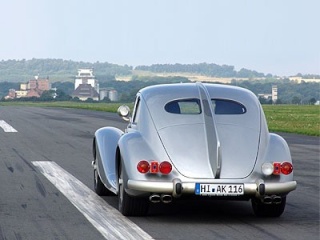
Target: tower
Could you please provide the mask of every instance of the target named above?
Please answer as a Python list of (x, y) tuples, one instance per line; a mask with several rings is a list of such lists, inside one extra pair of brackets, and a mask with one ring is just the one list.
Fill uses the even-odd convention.
[(277, 102), (278, 98), (278, 90), (277, 85), (273, 85), (272, 88), (272, 102), (275, 103)]

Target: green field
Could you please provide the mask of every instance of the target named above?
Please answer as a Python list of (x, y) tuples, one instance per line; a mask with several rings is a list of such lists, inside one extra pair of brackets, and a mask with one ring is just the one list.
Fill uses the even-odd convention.
[[(72, 108), (85, 109), (97, 111), (116, 112), (117, 112), (118, 107), (124, 103), (95, 103), (77, 102), (73, 102), (65, 101), (67, 102), (60, 101), (56, 101), (58, 102), (0, 102), (0, 106), (19, 106), (40, 107), (53, 107)], [(127, 104), (131, 107), (132, 107), (132, 104)]]
[(314, 136), (320, 136), (320, 106), (310, 105), (264, 105), (263, 107), (267, 120), (270, 131), (275, 132), (284, 132), (295, 133)]
[[(320, 136), (320, 106), (308, 105), (263, 105), (263, 107), (267, 120), (270, 132), (284, 132), (295, 133), (313, 136)], [(74, 102), (0, 102), (0, 106), (8, 105), (19, 106), (47, 107), (56, 107), (73, 108), (86, 109), (98, 111), (116, 112), (117, 108), (123, 104), (117, 103), (96, 103)], [(132, 108), (132, 104), (128, 105)]]

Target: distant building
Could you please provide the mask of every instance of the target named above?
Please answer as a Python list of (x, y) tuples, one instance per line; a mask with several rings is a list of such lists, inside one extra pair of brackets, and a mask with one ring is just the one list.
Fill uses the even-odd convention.
[(37, 80), (37, 89), (39, 89), (41, 91), (47, 91), (51, 89), (51, 84), (50, 84), (48, 79), (41, 79)]
[(105, 100), (103, 99), (108, 98), (109, 94), (108, 95), (109, 91), (108, 89), (100, 89), (99, 96), (100, 94), (100, 100)]
[(96, 101), (100, 100), (99, 99), (99, 95), (95, 89), (89, 84), (80, 84), (74, 92), (73, 91), (72, 97), (77, 97), (82, 101), (84, 101), (90, 98)]
[(26, 84), (21, 84), (20, 87), (21, 90), (25, 88), (26, 88), (26, 90), (37, 90), (44, 92), (42, 91), (47, 91), (51, 89), (51, 84), (50, 84), (48, 79), (41, 79), (35, 78), (37, 79), (30, 80), (27, 84), (27, 86), (24, 85)]
[(30, 82), (20, 84), (20, 89), (18, 90), (10, 89), (8, 94), (6, 97), (6, 99), (13, 99), (13, 97), (14, 95), (14, 98), (29, 97), (40, 97), (44, 91), (47, 91), (51, 89), (51, 85), (48, 79), (39, 79), (39, 77), (35, 75), (35, 79), (32, 79), (28, 81)]
[(25, 90), (25, 92), (28, 88), (28, 83), (21, 83), (20, 86), (20, 90)]
[(16, 98), (27, 97), (28, 91), (26, 90), (17, 90), (16, 93)]
[(259, 99), (260, 98), (263, 98), (267, 100), (272, 99), (272, 94), (258, 94)]
[(9, 89), (9, 93), (8, 94), (5, 98), (6, 99), (15, 99), (16, 97), (16, 90), (14, 89)]
[(272, 88), (272, 102), (275, 103), (277, 102), (278, 98), (278, 90), (277, 85), (273, 85)]
[(278, 99), (278, 90), (277, 85), (273, 85), (272, 88), (271, 94), (267, 93), (263, 93), (259, 94), (258, 95), (259, 98), (263, 98), (267, 100), (272, 100), (273, 103), (276, 103)]
[(118, 101), (118, 92), (115, 90), (111, 90), (109, 93), (109, 97), (110, 101)]
[(107, 98), (111, 101), (118, 101), (119, 99), (118, 93), (115, 89), (111, 88), (104, 88), (100, 89), (100, 100), (102, 100), (106, 98)]
[(98, 80), (96, 80), (94, 75), (93, 73), (93, 69), (78, 69), (78, 75), (76, 76), (75, 83), (75, 90), (81, 84), (90, 84), (98, 93), (99, 91), (99, 85)]
[(75, 79), (75, 89), (71, 96), (73, 97), (77, 97), (81, 100), (84, 101), (90, 98), (97, 101), (99, 100), (99, 85), (98, 80), (96, 80), (94, 75), (93, 73), (93, 69), (78, 69), (78, 74)]
[(31, 88), (28, 92), (27, 90), (27, 94), (26, 97), (35, 97), (39, 98), (41, 96), (42, 92), (42, 91), (36, 88), (32, 89)]
[(95, 78), (93, 69), (91, 68), (86, 68), (82, 69), (78, 69), (78, 73), (76, 77), (75, 76), (74, 89), (75, 89), (71, 95), (73, 98), (78, 97), (80, 100), (85, 101), (88, 99), (92, 99), (96, 101), (102, 100), (106, 98), (108, 98), (112, 101), (118, 101), (118, 92), (112, 88), (106, 88), (100, 89), (98, 80)]

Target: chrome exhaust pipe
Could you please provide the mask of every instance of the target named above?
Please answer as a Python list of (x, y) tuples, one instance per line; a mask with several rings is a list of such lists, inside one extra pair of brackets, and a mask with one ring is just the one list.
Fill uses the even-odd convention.
[(281, 204), (282, 200), (283, 199), (279, 196), (272, 196), (272, 202), (275, 204)]
[(162, 194), (161, 197), (161, 201), (164, 203), (171, 203), (172, 201), (172, 196), (167, 194)]
[(152, 196), (151, 194), (149, 198), (150, 202), (154, 203), (158, 203), (162, 200), (161, 199), (160, 195), (156, 194), (152, 194)]
[(272, 204), (273, 200), (272, 197), (268, 196), (266, 196), (262, 199), (263, 203), (268, 204)]

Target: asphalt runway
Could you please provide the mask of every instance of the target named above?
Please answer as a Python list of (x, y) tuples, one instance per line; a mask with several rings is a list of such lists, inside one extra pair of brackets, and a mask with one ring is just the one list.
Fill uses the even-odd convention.
[[(127, 125), (115, 114), (74, 109), (19, 107), (0, 107), (0, 240), (19, 239), (121, 239), (110, 234), (108, 229), (119, 228), (118, 236), (124, 236), (124, 239), (130, 239), (130, 233), (138, 233), (141, 239), (252, 239), (319, 239), (319, 188), (320, 138), (291, 134), (279, 133), (288, 141), (294, 163), (294, 176), (298, 184), (297, 189), (288, 195), (285, 213), (279, 218), (258, 218), (253, 215), (250, 202), (214, 201), (207, 200), (196, 202), (188, 200), (179, 201), (168, 205), (160, 204), (152, 204), (148, 217), (120, 217), (117, 211), (117, 198), (113, 196), (101, 198), (91, 194), (93, 187), (93, 170), (91, 166), (92, 156), (91, 150), (93, 133), (99, 128), (105, 126), (114, 126), (123, 129)], [(90, 216), (98, 220), (90, 221)], [(73, 187), (78, 192), (72, 192)], [(71, 190), (67, 187), (71, 185)]]

